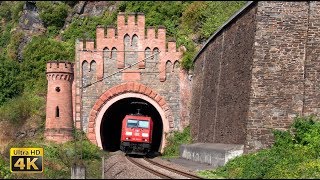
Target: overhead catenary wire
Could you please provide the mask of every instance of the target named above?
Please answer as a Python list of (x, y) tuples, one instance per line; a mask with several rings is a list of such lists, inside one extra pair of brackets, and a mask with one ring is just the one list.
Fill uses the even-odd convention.
[(155, 53), (150, 56), (146, 57), (143, 59), (135, 63), (131, 64), (128, 66), (122, 69), (111, 74), (109, 74), (109, 75), (94, 82), (93, 82), (81, 87), (81, 89), (86, 88), (103, 80), (110, 77), (123, 71), (127, 69), (131, 68), (136, 65), (140, 63), (141, 62), (145, 61), (145, 60), (154, 56), (155, 55), (159, 54), (162, 51), (159, 51)]
[[(147, 52), (145, 51), (131, 51), (127, 50), (121, 51), (116, 50), (118, 51), (106, 50), (77, 50), (80, 51), (85, 52), (89, 52), (93, 53), (91, 55), (91, 59), (95, 60), (94, 59), (93, 57), (99, 52), (112, 52), (110, 53), (117, 52), (115, 53), (120, 52)], [(108, 55), (108, 59), (111, 60), (116, 60), (114, 61), (121, 62), (121, 63), (123, 62), (116, 59), (113, 59), (112, 57), (112, 53), (109, 57)], [(125, 65), (131, 66), (133, 65), (125, 62), (124, 61)], [(154, 54), (150, 56), (144, 59), (148, 59), (148, 58), (153, 56)], [(150, 62), (152, 63), (156, 63), (155, 65), (159, 64), (157, 63), (159, 62)], [(159, 51), (156, 52), (157, 54), (161, 52)], [(100, 54), (100, 53), (98, 54), (99, 56)], [(150, 53), (152, 52), (151, 50)]]

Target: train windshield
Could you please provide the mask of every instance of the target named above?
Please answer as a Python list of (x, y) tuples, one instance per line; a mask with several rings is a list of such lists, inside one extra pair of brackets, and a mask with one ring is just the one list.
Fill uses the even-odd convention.
[(139, 123), (139, 127), (142, 128), (149, 128), (149, 121), (144, 121), (140, 120)]
[(137, 120), (129, 119), (127, 122), (127, 127), (130, 128), (138, 128), (136, 127), (143, 128), (149, 128), (149, 121), (139, 120), (141, 121)]

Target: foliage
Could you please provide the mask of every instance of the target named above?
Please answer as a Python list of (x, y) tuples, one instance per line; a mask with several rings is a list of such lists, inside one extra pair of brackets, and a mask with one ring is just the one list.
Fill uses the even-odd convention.
[(13, 60), (11, 61), (17, 60), (18, 48), (22, 40), (24, 35), (23, 32), (19, 31), (14, 31), (11, 36), (9, 44), (7, 46), (7, 53), (8, 59)]
[(1, 29), (0, 44), (0, 50), (5, 47), (7, 47), (5, 46), (9, 43), (11, 35), (10, 30), (11, 32), (12, 27), (12, 23), (8, 23), (3, 27)]
[(202, 21), (202, 26), (200, 29), (200, 36), (206, 39), (210, 37), (223, 23), (227, 20), (238, 10), (245, 4), (245, 1), (215, 1), (213, 2), (208, 3), (207, 1), (205, 10), (201, 12), (203, 17), (204, 17), (204, 21)]
[(173, 1), (162, 2), (158, 1), (123, 1), (119, 6), (119, 11), (124, 12), (141, 12), (145, 14), (146, 20), (146, 26), (155, 26), (164, 25), (166, 28), (167, 36), (170, 37), (176, 37), (176, 34), (178, 30), (178, 26), (180, 22), (179, 18), (181, 17), (182, 13), (187, 5), (191, 3), (189, 2)]
[(12, 21), (17, 22), (19, 18), (20, 14), (20, 13), (23, 9), (23, 6), (24, 2), (17, 1), (11, 2), (13, 1), (5, 1), (1, 3), (0, 10), (0, 19), (4, 18), (5, 22), (6, 21), (14, 20)]
[(9, 61), (5, 59), (0, 57), (0, 78), (1, 76), (0, 85), (0, 106), (5, 102), (12, 98), (13, 98), (21, 94), (23, 89), (23, 84), (18, 81), (18, 77), (20, 72), (19, 64), (18, 63), (13, 61)]
[(180, 145), (185, 144), (190, 144), (191, 142), (190, 126), (187, 126), (182, 132), (176, 131), (167, 138), (167, 145), (164, 150), (163, 156), (166, 157), (175, 157), (179, 156), (179, 149)]
[(70, 44), (74, 45), (75, 41), (77, 38), (82, 39), (95, 39), (96, 33), (96, 27), (99, 25), (107, 26), (108, 25), (115, 25), (115, 23), (117, 15), (118, 14), (114, 13), (105, 12), (102, 16), (84, 17), (78, 17), (73, 19), (71, 23), (68, 27), (62, 34), (62, 39), (66, 41), (70, 42)]
[(9, 167), (9, 162), (8, 164), (0, 154), (0, 179), (11, 179), (12, 177)]
[(42, 94), (46, 91), (46, 84), (47, 82), (45, 74), (46, 70), (46, 62), (53, 60), (63, 60), (70, 61), (74, 59), (74, 52), (72, 52), (72, 47), (67, 43), (57, 41), (53, 39), (47, 38), (44, 36), (39, 37), (34, 37), (30, 43), (24, 48), (23, 55), (24, 59), (21, 65), (21, 76), (25, 84), (25, 91), (30, 92), (36, 92)]
[(207, 177), (213, 175), (229, 178), (234, 178), (259, 179), (266, 178), (270, 179), (287, 178), (319, 178), (320, 176), (319, 146), (320, 130), (320, 124), (319, 120), (312, 116), (307, 117), (296, 117), (291, 127), (291, 130), (284, 131), (274, 130), (275, 144), (269, 149), (261, 150), (255, 153), (246, 154), (235, 158), (229, 161), (225, 166), (217, 168), (216, 170), (202, 171), (198, 174)]
[[(58, 144), (51, 142), (46, 142), (41, 139), (37, 138), (32, 140), (16, 141), (9, 145), (4, 153), (5, 154), (9, 154), (10, 147), (40, 147), (44, 148), (44, 172), (39, 174), (12, 174), (9, 172), (4, 171), (8, 177), (12, 178), (25, 179), (39, 179), (37, 178), (54, 179), (59, 178), (69, 179), (71, 175), (71, 168), (77, 160), (75, 155), (81, 153), (81, 148), (83, 151), (83, 157), (81, 162), (85, 164), (87, 171), (86, 178), (94, 178), (101, 179), (101, 156), (108, 155), (102, 151), (95, 145), (91, 143), (85, 138), (83, 139), (81, 147), (80, 142), (70, 141), (62, 144)], [(8, 165), (8, 158), (4, 159), (4, 162), (1, 162), (1, 155), (0, 157), (0, 170), (4, 169), (1, 165), (4, 164)]]
[(58, 28), (62, 28), (64, 24), (66, 18), (68, 14), (69, 6), (64, 3), (60, 3), (62, 2), (55, 3), (47, 1), (38, 1), (37, 0), (36, 5), (39, 11), (39, 15), (42, 20), (43, 20), (45, 27), (53, 26)]
[(202, 44), (229, 18), (238, 10), (245, 4), (245, 1), (194, 1), (185, 9), (181, 17), (181, 24), (179, 27), (178, 37), (177, 40), (177, 44), (186, 46), (187, 51), (184, 55), (182, 62), (182, 67), (186, 69), (193, 69), (193, 59), (195, 56), (197, 51), (200, 50), (199, 47), (196, 47), (196, 44)]
[(8, 121), (14, 125), (14, 126), (18, 126), (24, 123), (26, 119), (27, 119), (33, 115), (38, 115), (42, 116), (43, 111), (44, 99), (34, 95), (28, 95), (24, 94), (24, 95), (11, 99), (7, 102), (0, 106), (0, 121)]

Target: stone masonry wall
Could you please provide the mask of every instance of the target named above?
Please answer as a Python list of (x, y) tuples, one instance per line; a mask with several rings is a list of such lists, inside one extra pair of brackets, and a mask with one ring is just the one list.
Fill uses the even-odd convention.
[(308, 2), (259, 2), (257, 14), (257, 30), (255, 38), (255, 54), (253, 59), (252, 78), (252, 90), (250, 100), (250, 106), (247, 129), (247, 142), (245, 146), (245, 150), (252, 151), (267, 147), (273, 143), (273, 141), (271, 129), (284, 129), (289, 127), (293, 119), (297, 115), (302, 115), (304, 99), (304, 70), (306, 54), (306, 48), (308, 25)]
[(311, 114), (320, 115), (320, 106), (319, 99), (320, 95), (319, 84), (319, 72), (320, 68), (319, 53), (319, 18), (320, 4), (317, 2), (259, 2), (258, 6), (257, 17), (258, 21), (257, 26), (257, 31), (255, 39), (255, 52), (252, 81), (252, 91), (250, 103), (250, 113), (248, 117), (248, 130), (246, 147), (247, 151), (254, 151), (258, 149), (267, 147), (273, 143), (271, 129), (285, 129), (289, 127), (293, 120), (298, 115), (309, 115)]
[(304, 107), (303, 111), (304, 115), (314, 114), (320, 117), (320, 58), (320, 2), (314, 1), (309, 2), (309, 20), (308, 26), (309, 26), (307, 34), (308, 36), (306, 53), (305, 68), (305, 92)]
[[(195, 60), (195, 74), (193, 82), (193, 93), (191, 109), (191, 127), (194, 140), (202, 142), (244, 143), (246, 153), (270, 146), (273, 142), (272, 129), (287, 129), (297, 115), (320, 115), (320, 60), (319, 56), (320, 38), (320, 2), (259, 1), (253, 2), (243, 11), (238, 14), (225, 26), (216, 37), (210, 40), (206, 47)], [(220, 136), (224, 134), (228, 134), (233, 127), (240, 127), (227, 136)], [(237, 27), (238, 22), (245, 22), (242, 28)], [(232, 43), (233, 36), (237, 39), (238, 43)], [(248, 74), (239, 74), (242, 70)], [(237, 46), (239, 42), (245, 46)], [(238, 67), (233, 66), (238, 63)], [(222, 134), (219, 130), (223, 130)]]
[(219, 143), (244, 144), (246, 136), (246, 120), (249, 102), (251, 77), (251, 71), (253, 51), (253, 47), (255, 30), (255, 14), (256, 8), (251, 7), (244, 13), (218, 34), (211, 40), (206, 48), (201, 52), (196, 60), (195, 64), (192, 95), (193, 95), (191, 103), (190, 118), (192, 137), (196, 142)]
[[(170, 128), (175, 129), (180, 129), (180, 124), (188, 123), (188, 117), (181, 119), (181, 114), (187, 114), (180, 111), (187, 111), (180, 103), (181, 96), (180, 78), (187, 78), (186, 73), (179, 69), (179, 64), (182, 53), (176, 46), (175, 42), (166, 42), (166, 28), (159, 26), (157, 34), (154, 27), (148, 27), (145, 36), (145, 18), (143, 14), (129, 14), (126, 22), (125, 18), (125, 14), (119, 12), (117, 20), (117, 28), (109, 26), (106, 29), (99, 25), (96, 30), (96, 41), (87, 41), (86, 43), (79, 41), (76, 46), (77, 50), (76, 55), (76, 83), (79, 83), (75, 91), (76, 101), (76, 115), (75, 120), (80, 122), (80, 116), (82, 113), (83, 121), (83, 128), (86, 133), (88, 129), (88, 122), (91, 110), (97, 99), (106, 91), (122, 83), (129, 82), (138, 82), (147, 86), (155, 91), (164, 98), (172, 112), (174, 122), (170, 122)], [(104, 78), (103, 80), (91, 85), (83, 90), (82, 98), (80, 96), (80, 87)], [(168, 43), (168, 48), (166, 48), (166, 43)], [(155, 56), (151, 56), (153, 52)], [(82, 101), (82, 108), (80, 105)]]

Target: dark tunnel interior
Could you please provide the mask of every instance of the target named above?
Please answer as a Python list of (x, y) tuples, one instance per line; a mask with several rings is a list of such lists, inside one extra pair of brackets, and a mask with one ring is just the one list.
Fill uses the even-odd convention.
[[(151, 150), (155, 152), (159, 151), (159, 148), (161, 144), (163, 128), (162, 120), (160, 115), (156, 108), (148, 102), (142, 99), (136, 98), (126, 98), (118, 101), (111, 105), (106, 111), (103, 117), (101, 124), (100, 130), (101, 136), (102, 146), (104, 150), (112, 152), (120, 150), (121, 128), (123, 119), (126, 115), (135, 114), (139, 111), (136, 109), (140, 109), (140, 113), (144, 115), (149, 116), (153, 119), (154, 127), (153, 126), (152, 143)], [(146, 106), (142, 106), (138, 104), (130, 104), (133, 102), (143, 102), (149, 104)]]

